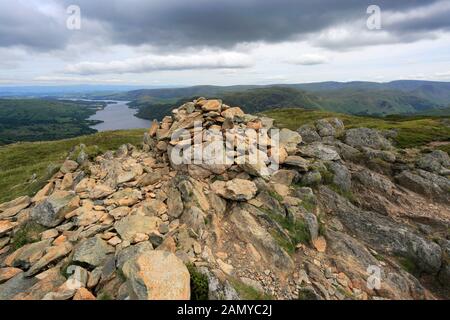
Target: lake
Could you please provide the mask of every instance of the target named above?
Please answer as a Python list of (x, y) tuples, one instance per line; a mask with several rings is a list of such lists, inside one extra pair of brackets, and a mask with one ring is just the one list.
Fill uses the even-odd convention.
[(100, 132), (105, 131), (126, 129), (149, 128), (151, 123), (150, 120), (141, 119), (134, 116), (137, 110), (132, 109), (127, 106), (128, 101), (106, 101), (111, 102), (102, 110), (97, 111), (97, 113), (89, 118), (89, 120), (100, 120), (104, 122), (90, 127), (97, 130)]

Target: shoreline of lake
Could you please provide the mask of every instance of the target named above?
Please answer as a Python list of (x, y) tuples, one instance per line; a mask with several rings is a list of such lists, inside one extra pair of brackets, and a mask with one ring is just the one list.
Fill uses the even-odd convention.
[(88, 118), (87, 121), (96, 121), (97, 123), (89, 126), (90, 128), (98, 131), (99, 132), (116, 130), (137, 129), (144, 129), (149, 127), (152, 121), (136, 117), (136, 109), (130, 108), (128, 105), (129, 101), (127, 101), (97, 100), (106, 102), (107, 104), (104, 108), (100, 109), (93, 115)]

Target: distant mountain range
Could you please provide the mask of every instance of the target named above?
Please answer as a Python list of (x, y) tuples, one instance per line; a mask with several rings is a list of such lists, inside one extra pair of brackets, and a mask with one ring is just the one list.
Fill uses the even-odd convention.
[(282, 84), (263, 86), (250, 85), (242, 86), (197, 86), (182, 88), (158, 89), (144, 89), (105, 95), (95, 97), (132, 101), (131, 105), (139, 110), (138, 115), (145, 118), (155, 118), (159, 119), (168, 114), (171, 108), (178, 103), (200, 96), (223, 99), (225, 103), (241, 106), (244, 110), (250, 113), (258, 112), (276, 108), (299, 108), (325, 110), (360, 115), (372, 115), (381, 116), (395, 114), (450, 114), (450, 82), (442, 82), (407, 80), (386, 83), (366, 82), (329, 82), (298, 84)]
[[(4, 98), (7, 97), (11, 98), (16, 97), (16, 98), (21, 97), (79, 97), (87, 94), (92, 95), (110, 94), (129, 91), (133, 90), (142, 89), (142, 86), (122, 85), (69, 85), (65, 86), (0, 86), (0, 97)], [(150, 85), (148, 88), (152, 88)]]
[(450, 114), (450, 82), (445, 82), (410, 80), (400, 80), (384, 83), (356, 81), (352, 82), (327, 82), (296, 84), (250, 85), (220, 86), (209, 86), (205, 85), (180, 88), (152, 88), (144, 89), (134, 86), (81, 85), (73, 86), (0, 87), (0, 97), (11, 96), (26, 97), (72, 97), (131, 101), (130, 105), (137, 109), (137, 116), (148, 119), (159, 119), (168, 114), (175, 105), (199, 96), (222, 99), (225, 103), (241, 106), (246, 112), (253, 113), (278, 108), (298, 108), (313, 109), (347, 113), (349, 114), (382, 116), (394, 114), (408, 115), (413, 114), (423, 114), (446, 115)]

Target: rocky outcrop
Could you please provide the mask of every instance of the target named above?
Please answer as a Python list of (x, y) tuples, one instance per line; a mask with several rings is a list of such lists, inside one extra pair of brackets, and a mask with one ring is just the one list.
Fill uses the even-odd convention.
[(358, 148), (367, 147), (376, 150), (387, 150), (392, 148), (391, 142), (387, 139), (378, 131), (374, 129), (364, 128), (357, 128), (353, 129), (346, 130), (344, 141), (347, 144), (353, 147)]
[(375, 249), (385, 253), (403, 256), (412, 259), (420, 269), (429, 273), (434, 274), (440, 270), (442, 254), (440, 246), (433, 242), (422, 237), (406, 226), (396, 223), (392, 218), (380, 215), (374, 212), (362, 211), (355, 207), (347, 200), (326, 187), (321, 187), (320, 194), (326, 205), (340, 220), (347, 229), (353, 234), (364, 241)]
[(417, 193), (422, 194), (437, 201), (445, 202), (446, 203), (450, 203), (450, 198), (449, 194), (450, 188), (450, 179), (442, 176), (437, 175), (433, 173), (418, 169), (416, 172), (404, 171), (395, 177), (397, 181), (400, 185), (413, 191)]
[(273, 119), (245, 114), (241, 108), (228, 106), (221, 101), (200, 98), (178, 107), (160, 122), (154, 121), (144, 137), (142, 146), (123, 145), (116, 150), (91, 158), (86, 154), (65, 161), (60, 169), (34, 197), (22, 197), (0, 205), (0, 299), (92, 300), (97, 299), (189, 299), (200, 286), (209, 299), (249, 299), (248, 292), (280, 299), (431, 299), (448, 297), (449, 261), (448, 231), (450, 226), (448, 155), (438, 151), (423, 153), (396, 149), (391, 141), (393, 134), (366, 128), (345, 129), (343, 122), (335, 117), (299, 125), (297, 132), (286, 129), (271, 131)]
[(148, 251), (137, 256), (126, 262), (122, 268), (123, 272), (132, 291), (132, 298), (136, 298), (140, 300), (190, 300), (190, 278), (188, 270), (181, 260), (171, 253), (163, 251)]

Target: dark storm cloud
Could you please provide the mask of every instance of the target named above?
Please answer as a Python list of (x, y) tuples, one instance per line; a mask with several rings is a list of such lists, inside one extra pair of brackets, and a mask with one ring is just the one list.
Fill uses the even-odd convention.
[[(355, 0), (338, 1), (324, 0), (307, 1), (297, 0), (231, 0), (221, 1), (205, 0), (183, 1), (176, 0), (150, 1), (117, 1), (103, 0), (97, 1), (83, 0), (78, 2), (87, 18), (102, 21), (109, 29), (113, 41), (132, 45), (151, 44), (158, 46), (208, 46), (229, 47), (238, 43), (259, 41), (278, 42), (313, 34), (329, 27), (343, 23), (367, 19), (366, 8), (372, 4), (379, 5), (383, 11), (407, 11), (422, 6), (433, 4), (438, 1), (384, 0), (380, 1), (372, 0), (367, 1)], [(412, 21), (407, 21), (398, 26), (394, 23), (390, 25), (388, 32), (399, 33), (414, 33), (416, 28), (423, 30), (433, 30), (437, 28), (447, 28), (450, 24), (450, 19), (441, 19), (437, 22), (433, 14), (422, 18), (418, 26)]]
[(40, 9), (38, 5), (34, 2), (30, 1), (0, 0), (0, 47), (21, 46), (30, 47), (36, 50), (63, 49), (68, 41), (68, 32), (63, 23), (64, 17), (58, 16), (54, 16)]
[[(74, 3), (81, 7), (82, 18), (102, 27), (102, 37), (115, 44), (140, 45), (152, 45), (156, 47), (208, 46), (231, 47), (239, 43), (262, 41), (273, 43), (298, 38), (306, 38), (328, 28), (345, 23), (364, 20), (367, 16), (366, 10), (369, 5), (376, 4), (384, 11), (406, 12), (416, 8), (440, 2), (435, 0), (339, 0), (315, 0), (308, 1), (296, 0), (145, 0), (64, 0), (60, 1), (42, 1), (42, 6), (51, 4), (62, 9)], [(63, 21), (64, 17), (56, 18), (36, 10), (36, 6), (28, 6), (26, 1), (0, 0), (0, 46), (22, 45), (35, 48), (58, 48), (64, 46), (74, 34), (65, 29)], [(424, 32), (449, 28), (448, 10), (434, 11), (422, 17), (415, 22), (407, 19), (399, 22), (394, 21), (387, 25), (386, 31), (397, 35), (400, 43), (403, 35), (407, 39), (409, 34), (420, 34)], [(88, 39), (92, 32), (88, 26), (93, 24), (85, 24), (80, 33), (85, 35), (81, 39)]]

